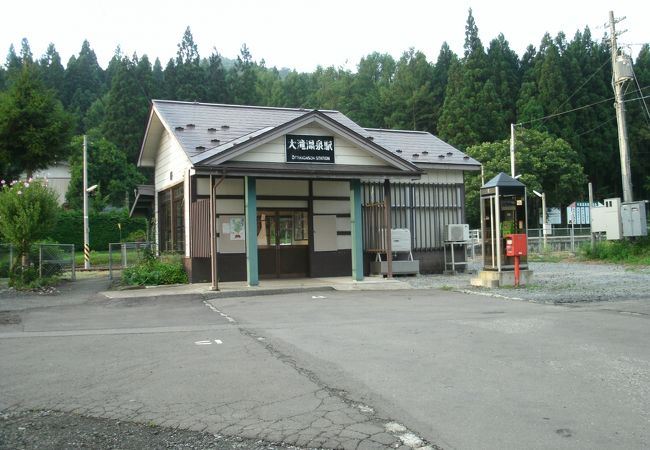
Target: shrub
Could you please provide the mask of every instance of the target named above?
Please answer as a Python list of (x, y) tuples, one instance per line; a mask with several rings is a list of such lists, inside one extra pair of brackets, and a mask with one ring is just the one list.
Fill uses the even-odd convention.
[[(108, 250), (108, 244), (120, 242), (120, 223), (122, 236), (128, 236), (138, 231), (146, 235), (144, 231), (147, 227), (146, 219), (139, 217), (130, 218), (126, 210), (119, 210), (110, 212), (92, 213), (89, 216), (90, 240), (91, 250)], [(49, 234), (50, 238), (61, 243), (74, 244), (76, 249), (81, 250), (83, 246), (83, 212), (79, 210), (71, 210), (60, 213), (59, 219)]]
[(650, 264), (650, 237), (645, 237), (632, 240), (608, 241), (598, 241), (593, 249), (587, 245), (582, 248), (580, 254), (583, 258), (595, 260), (601, 260), (616, 263), (641, 264)]
[(148, 285), (159, 285), (188, 283), (188, 278), (182, 263), (178, 257), (174, 257), (169, 261), (162, 261), (158, 259), (143, 258), (143, 261), (137, 265), (126, 268), (122, 271), (122, 284), (143, 286)]
[(31, 245), (39, 239), (46, 237), (56, 220), (59, 209), (56, 194), (42, 182), (29, 180), (23, 181), (14, 181), (9, 184), (0, 179), (0, 237), (12, 244), (16, 250), (15, 259), (21, 263), (15, 265), (10, 277), (12, 285), (16, 283), (20, 285), (32, 282), (29, 266), (29, 254)]

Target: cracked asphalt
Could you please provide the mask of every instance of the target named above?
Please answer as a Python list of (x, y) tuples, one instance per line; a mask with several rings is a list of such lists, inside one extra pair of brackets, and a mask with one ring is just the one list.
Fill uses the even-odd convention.
[[(102, 289), (97, 280), (78, 283), (80, 295), (62, 288), (61, 295), (50, 298), (0, 298), (0, 448), (221, 448), (451, 449), (571, 449), (650, 448), (650, 425), (650, 296), (564, 306), (474, 295), (441, 289), (359, 292), (305, 292), (257, 297), (203, 299), (197, 296), (108, 299), (91, 294)], [(55, 439), (30, 445), (24, 436), (54, 435), (60, 422), (70, 429), (88, 430), (95, 440), (85, 441), (76, 433), (65, 439), (78, 445), (57, 445)]]
[(47, 298), (3, 301), (3, 315), (9, 318), (0, 324), (0, 409), (7, 419), (31, 410), (64, 412), (78, 416), (124, 421), (165, 428), (181, 429), (226, 436), (306, 448), (332, 448), (355, 449), (384, 448), (434, 448), (400, 424), (379, 415), (370, 407), (355, 400), (353, 395), (322, 382), (316, 374), (305, 369), (290, 355), (281, 353), (259, 336), (239, 324), (227, 315), (211, 309), (200, 297), (108, 300), (91, 295), (84, 303), (71, 296), (48, 303)]

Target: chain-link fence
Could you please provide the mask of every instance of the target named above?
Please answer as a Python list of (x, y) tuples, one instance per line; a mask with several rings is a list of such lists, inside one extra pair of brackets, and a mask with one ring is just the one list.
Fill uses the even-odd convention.
[[(528, 229), (528, 252), (531, 254), (538, 254), (560, 252), (566, 252), (575, 253), (582, 246), (590, 244), (591, 240), (590, 228), (586, 227), (577, 228), (567, 227), (568, 228), (553, 227), (550, 234), (544, 240), (543, 229)], [(480, 259), (482, 249), (481, 242), (481, 229), (470, 230), (470, 241), (467, 247), (467, 256), (468, 260), (473, 260)]]
[(122, 269), (131, 266), (140, 262), (148, 255), (155, 255), (156, 251), (155, 244), (151, 242), (127, 242), (123, 243), (109, 243), (109, 250), (108, 262), (109, 272), (109, 278), (113, 279), (113, 271)]
[[(46, 278), (54, 276), (76, 280), (75, 249), (73, 244), (34, 244), (30, 249), (28, 257), (29, 265), (38, 271), (40, 278)], [(17, 252), (12, 244), (0, 244), (0, 278), (8, 278), (11, 271), (14, 265), (21, 262), (16, 261)]]
[(39, 277), (44, 278), (55, 276), (76, 280), (75, 253), (75, 246), (72, 244), (38, 244), (38, 259)]

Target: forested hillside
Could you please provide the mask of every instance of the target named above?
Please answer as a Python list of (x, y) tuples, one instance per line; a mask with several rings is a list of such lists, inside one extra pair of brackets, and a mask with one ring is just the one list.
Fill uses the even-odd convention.
[[(99, 66), (90, 42), (84, 41), (78, 54), (64, 64), (53, 42), (42, 57), (33, 56), (26, 38), (20, 49), (10, 48), (4, 67), (0, 67), (0, 174), (9, 180), (25, 170), (30, 172), (50, 163), (52, 159), (69, 158), (73, 165), (73, 180), (68, 198), (72, 208), (81, 200), (80, 134), (90, 135), (91, 165), (105, 203), (123, 206), (125, 195), (145, 177), (134, 168), (146, 124), (151, 99), (159, 99), (340, 110), (363, 126), (429, 131), (481, 160), (491, 155), (484, 143), (498, 143), (499, 149), (510, 136), (510, 124), (515, 122), (518, 136), (532, 130), (539, 133), (527, 142), (564, 140), (553, 148), (569, 148), (558, 157), (570, 154), (569, 160), (544, 167), (544, 155), (534, 155), (541, 163), (528, 165), (529, 170), (545, 170), (543, 189), (549, 192), (549, 207), (568, 203), (566, 186), (574, 181), (570, 195), (575, 199), (586, 198), (586, 180), (592, 181), (598, 198), (620, 195), (620, 169), (608, 42), (586, 28), (568, 37), (564, 34), (542, 36), (540, 42), (531, 44), (523, 55), (515, 54), (504, 35), (497, 36), (485, 45), (478, 37), (478, 28), (470, 11), (466, 25), (464, 53), (458, 56), (444, 43), (438, 55), (425, 55), (416, 49), (407, 49), (398, 60), (379, 51), (361, 58), (355, 72), (334, 67), (319, 67), (312, 74), (267, 67), (263, 59), (255, 59), (245, 43), (234, 63), (226, 63), (215, 47), (210, 55), (199, 55), (189, 27), (179, 42), (176, 57), (165, 62), (142, 55), (124, 55), (118, 48), (106, 69)], [(634, 62), (637, 81), (628, 84), (626, 98), (635, 199), (650, 198), (650, 120), (639, 98), (650, 92), (650, 46), (644, 45)], [(19, 110), (32, 111), (21, 119), (42, 110), (46, 105), (47, 117), (38, 120), (51, 120), (49, 138), (32, 136), (27, 126), (21, 129), (27, 136), (21, 145), (28, 147), (38, 140), (33, 159), (16, 157), (20, 149), (7, 143), (16, 139), (16, 128), (9, 127)], [(507, 159), (498, 166), (490, 165), (490, 170), (510, 171)], [(554, 180), (553, 170), (564, 170), (562, 182)], [(542, 144), (527, 149), (532, 154), (544, 148)]]

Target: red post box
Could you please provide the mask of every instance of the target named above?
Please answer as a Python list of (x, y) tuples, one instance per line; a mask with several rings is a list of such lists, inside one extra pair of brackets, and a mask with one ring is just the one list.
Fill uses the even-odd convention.
[(520, 275), (519, 256), (527, 256), (527, 238), (526, 234), (510, 234), (506, 236), (506, 256), (514, 257), (515, 286), (519, 287)]
[(527, 256), (527, 238), (526, 234), (510, 234), (506, 236), (506, 256)]

